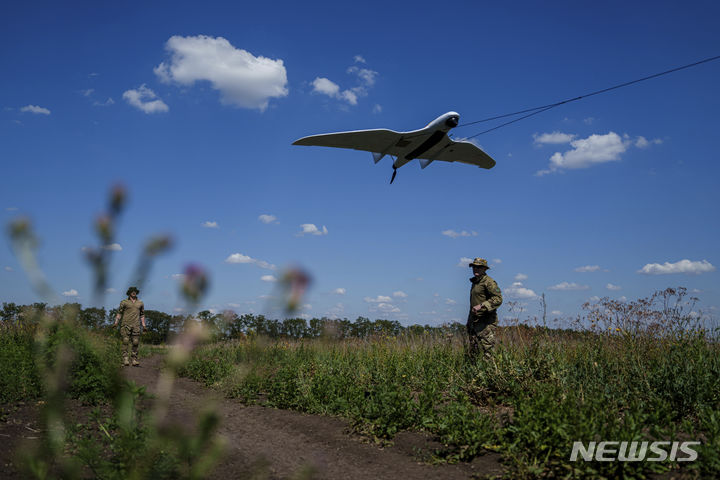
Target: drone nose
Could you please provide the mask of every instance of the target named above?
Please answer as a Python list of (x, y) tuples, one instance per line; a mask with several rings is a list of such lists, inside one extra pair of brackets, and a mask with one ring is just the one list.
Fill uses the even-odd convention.
[(454, 116), (449, 118), (445, 122), (447, 126), (451, 128), (457, 127), (457, 126), (459, 122), (459, 118)]

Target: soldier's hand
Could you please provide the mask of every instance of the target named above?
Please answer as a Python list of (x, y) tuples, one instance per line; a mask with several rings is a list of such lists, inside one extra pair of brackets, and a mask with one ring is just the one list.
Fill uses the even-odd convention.
[(485, 308), (484, 305), (480, 304), (476, 305), (472, 308), (475, 313), (480, 313)]

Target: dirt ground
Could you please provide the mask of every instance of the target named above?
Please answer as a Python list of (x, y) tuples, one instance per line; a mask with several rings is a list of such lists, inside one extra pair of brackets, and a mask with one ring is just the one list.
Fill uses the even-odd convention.
[[(168, 415), (170, 421), (190, 427), (199, 410), (212, 403), (220, 414), (221, 420), (218, 432), (226, 441), (225, 455), (209, 477), (225, 480), (239, 478), (268, 479), (305, 478), (334, 480), (339, 479), (465, 479), (498, 475), (503, 473), (498, 454), (485, 454), (470, 463), (431, 465), (421, 460), (441, 445), (432, 438), (417, 432), (404, 432), (396, 436), (392, 445), (382, 447), (351, 433), (348, 422), (339, 418), (307, 414), (258, 406), (246, 406), (235, 400), (227, 399), (189, 379), (178, 379), (175, 384)], [(38, 438), (37, 405), (33, 403), (4, 408), (4, 415), (0, 422), (0, 442), (5, 445), (0, 450), (0, 478), (21, 478), (16, 470), (11, 452), (25, 442), (33, 442)], [(140, 367), (125, 367), (126, 377), (141, 385), (145, 385), (150, 393), (154, 393), (162, 357), (156, 356), (144, 359)]]

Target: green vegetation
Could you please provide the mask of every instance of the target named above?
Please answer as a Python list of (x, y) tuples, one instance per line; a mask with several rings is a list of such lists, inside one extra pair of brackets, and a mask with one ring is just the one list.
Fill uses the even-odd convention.
[[(122, 379), (120, 373), (120, 344), (116, 334), (96, 324), (92, 330), (83, 320), (83, 311), (73, 304), (50, 308), (43, 304), (15, 309), (18, 314), (13, 322), (2, 321), (0, 333), (0, 392), (3, 408), (13, 402), (39, 399), (41, 438), (34, 448), (19, 452), (23, 473), (31, 478), (85, 478), (91, 473), (94, 478), (203, 478), (213, 466), (221, 451), (221, 444), (214, 434), (219, 418), (215, 412), (209, 411), (200, 415), (195, 433), (189, 434), (171, 425), (163, 425), (163, 403), (167, 401), (174, 372), (180, 362), (169, 362), (165, 376), (166, 391), (158, 394), (151, 410), (144, 388)], [(96, 406), (86, 418), (76, 417), (79, 405)], [(147, 354), (167, 348), (146, 347)], [(186, 332), (191, 337), (196, 333)]]
[(44, 394), (46, 389), (42, 379), (43, 369), (53, 369), (59, 356), (67, 354), (69, 363), (67, 395), (71, 398), (78, 399), (87, 404), (98, 404), (114, 396), (120, 382), (117, 369), (120, 359), (119, 341), (113, 337), (90, 332), (77, 323), (78, 311), (72, 303), (46, 310), (43, 303), (22, 308), (23, 315), (13, 323), (3, 321), (0, 337), (0, 399), (3, 403), (38, 398)]
[(690, 314), (684, 289), (669, 289), (650, 298), (628, 303), (605, 299), (596, 305), (588, 305), (587, 327), (562, 331), (519, 325), (502, 328), (502, 341), (493, 361), (472, 363), (465, 358), (462, 340), (456, 336), (409, 333), (340, 340), (330, 337), (308, 340), (268, 341), (252, 333), (248, 339), (214, 344), (198, 349), (180, 373), (242, 400), (313, 413), (340, 415), (352, 419), (358, 430), (380, 439), (390, 439), (402, 429), (421, 429), (438, 436), (447, 447), (437, 453), (439, 460), (468, 460), (489, 450), (501, 452), (511, 478), (592, 476), (602, 478), (642, 478), (650, 473), (679, 467), (675, 462), (569, 462), (573, 441), (700, 440), (698, 461), (684, 465), (688, 473), (705, 476), (720, 476), (720, 346), (708, 330), (699, 327), (696, 316)]

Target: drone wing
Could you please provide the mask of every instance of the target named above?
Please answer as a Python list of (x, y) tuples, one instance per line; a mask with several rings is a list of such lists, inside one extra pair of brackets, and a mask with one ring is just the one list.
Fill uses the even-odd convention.
[(352, 149), (394, 155), (398, 155), (404, 145), (402, 139), (402, 133), (384, 129), (375, 129), (371, 130), (363, 130), (342, 132), (309, 136), (301, 138), (295, 141), (292, 145), (315, 146), (319, 146)]
[(481, 149), (475, 145), (469, 142), (461, 141), (457, 142), (450, 140), (451, 143), (438, 151), (430, 151), (426, 154), (417, 158), (428, 160), (427, 164), (431, 161), (435, 161), (458, 162), (477, 166), (486, 169), (490, 169), (494, 167), (496, 163), (492, 158)]

